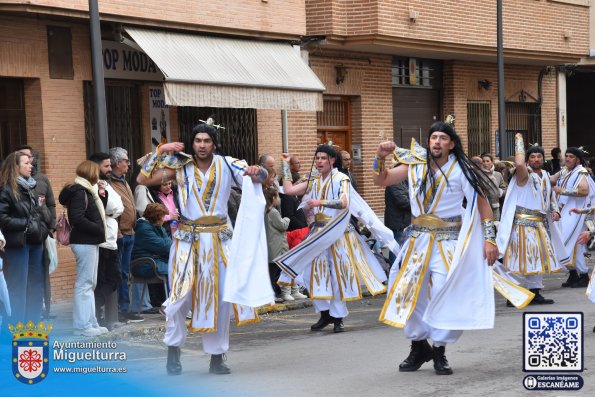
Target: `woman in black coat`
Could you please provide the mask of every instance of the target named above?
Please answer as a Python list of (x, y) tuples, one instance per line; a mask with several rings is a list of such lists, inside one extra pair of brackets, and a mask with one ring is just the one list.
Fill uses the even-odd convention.
[[(65, 186), (59, 196), (60, 203), (68, 208), (68, 217), (72, 230), (70, 236), (70, 246), (76, 258), (76, 269), (77, 273), (74, 289), (73, 324), (75, 335), (90, 336), (96, 336), (108, 332), (107, 328), (99, 326), (96, 316), (94, 290), (97, 282), (97, 273), (99, 257), (99, 244), (105, 242), (105, 218), (104, 207), (107, 202), (107, 193), (104, 189), (103, 181), (99, 181), (99, 167), (95, 162), (85, 161), (76, 168), (77, 176), (73, 184)], [(98, 181), (103, 184), (98, 187)]]
[[(40, 208), (38, 196), (34, 193), (35, 181), (31, 176), (32, 159), (25, 154), (15, 152), (6, 157), (0, 169), (0, 229), (4, 235), (6, 244), (2, 254), (4, 262), (4, 273), (8, 289), (12, 312), (7, 322), (14, 325), (18, 322), (25, 324), (29, 321), (36, 323), (41, 320), (44, 284), (43, 258), (43, 244), (48, 235), (48, 226), (40, 215)], [(4, 332), (8, 327), (1, 327)]]

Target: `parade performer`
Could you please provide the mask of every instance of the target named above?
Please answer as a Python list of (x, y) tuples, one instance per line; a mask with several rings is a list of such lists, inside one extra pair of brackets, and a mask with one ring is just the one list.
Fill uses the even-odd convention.
[[(558, 226), (553, 223), (561, 219), (555, 194), (552, 189), (549, 173), (543, 169), (545, 155), (543, 148), (531, 145), (525, 153), (524, 142), (521, 134), (515, 134), (515, 172), (509, 184), (510, 188), (504, 202), (496, 241), (506, 269), (514, 274), (520, 279), (523, 286), (536, 295), (529, 304), (553, 304), (554, 300), (545, 298), (539, 293), (543, 286), (542, 280), (544, 272), (551, 273), (560, 272), (569, 260)], [(507, 306), (514, 306), (509, 300)]]
[(565, 165), (560, 172), (552, 176), (551, 180), (555, 185), (553, 189), (557, 195), (560, 208), (563, 243), (570, 258), (570, 262), (568, 266), (569, 274), (567, 281), (563, 283), (562, 287), (578, 288), (587, 287), (589, 281), (588, 270), (584, 256), (585, 246), (576, 242), (581, 232), (586, 230), (584, 214), (569, 213), (568, 209), (564, 212), (564, 208), (584, 208), (595, 204), (595, 184), (584, 166), (584, 153), (581, 148), (571, 147), (565, 151)]
[[(460, 139), (451, 124), (437, 121), (429, 128), (428, 151), (412, 140), (411, 150), (396, 147), (394, 141), (379, 144), (373, 166), (375, 185), (388, 186), (408, 180), (412, 214), (410, 236), (405, 242), (389, 275), (389, 292), (379, 320), (404, 330), (406, 337), (412, 341), (410, 354), (399, 366), (399, 371), (406, 372), (418, 370), (425, 362), (433, 359), (435, 372), (440, 375), (449, 375), (453, 373), (445, 356), (445, 345), (457, 342), (464, 329), (477, 329), (492, 328), (495, 317), (492, 272), (486, 264), (492, 265), (497, 257), (492, 209), (484, 194), (490, 186), (488, 178), (463, 152)], [(385, 169), (385, 158), (393, 153), (400, 164), (392, 169)], [(462, 206), (465, 197), (467, 202), (464, 212)], [(427, 338), (433, 339), (433, 347), (428, 343)]]
[(288, 162), (290, 154), (283, 154), (283, 187), (286, 195), (306, 195), (303, 200), (314, 213), (314, 221), (310, 234), (298, 245), (273, 261), (283, 270), (280, 283), (289, 276), (308, 288), (316, 312), (320, 314), (320, 318), (310, 329), (317, 332), (333, 322), (333, 332), (344, 332), (343, 320), (348, 314), (346, 301), (362, 299), (362, 283), (373, 296), (387, 291), (385, 285), (386, 275), (371, 250), (349, 222), (352, 214), (359, 219), (381, 240), (392, 250), (397, 251), (397, 245), (390, 230), (385, 227), (363, 200), (351, 187), (349, 177), (337, 170), (341, 161), (332, 145), (318, 145), (315, 154), (315, 171), (311, 173), (306, 181), (293, 185)]
[[(585, 223), (588, 229), (589, 230), (581, 232), (577, 240), (577, 244), (586, 245), (589, 241), (595, 237), (595, 224), (593, 221), (593, 215), (595, 215), (595, 206), (592, 206), (581, 209), (577, 208), (571, 208), (569, 212), (572, 214), (586, 215), (588, 218)], [(593, 280), (595, 277), (595, 268), (592, 274), (587, 288), (586, 293), (587, 298), (593, 302), (595, 302), (595, 286)], [(595, 328), (593, 330), (595, 333)]]
[[(216, 154), (218, 140), (216, 128), (206, 124), (200, 124), (192, 130), (192, 142), (186, 146), (194, 151), (192, 157), (181, 152), (185, 146), (179, 142), (160, 145), (146, 160), (137, 181), (146, 185), (159, 185), (171, 180), (177, 183), (181, 217), (177, 230), (173, 235), (173, 244), (170, 252), (168, 273), (171, 293), (165, 310), (167, 321), (164, 343), (168, 346), (167, 371), (170, 375), (181, 374), (180, 348), (185, 341), (187, 331), (185, 322), (187, 313), (192, 310), (191, 324), (188, 328), (191, 332), (203, 332), (203, 350), (211, 356), (209, 372), (217, 374), (226, 374), (231, 372), (223, 361), (225, 352), (229, 349), (229, 327), (232, 303), (248, 303), (248, 307), (237, 304), (233, 307), (237, 325), (259, 321), (253, 307), (274, 302), (274, 295), (268, 279), (264, 217), (265, 203), (260, 183), (266, 180), (267, 172), (258, 166), (248, 166), (244, 161)], [(233, 233), (227, 212), (227, 203), (232, 185), (243, 187), (243, 196)]]

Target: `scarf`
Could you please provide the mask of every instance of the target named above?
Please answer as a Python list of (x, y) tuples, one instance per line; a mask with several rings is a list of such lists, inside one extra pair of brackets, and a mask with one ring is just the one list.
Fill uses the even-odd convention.
[(34, 193), (33, 189), (34, 189), (37, 183), (31, 176), (27, 178), (22, 177), (24, 176), (19, 175), (17, 178), (17, 184), (23, 188), (25, 190), (29, 197), (31, 204), (31, 210), (35, 207), (37, 207), (38, 203), (36, 202)]
[(84, 178), (78, 176), (74, 180), (75, 184), (79, 184), (92, 194), (95, 203), (99, 211), (104, 228), (104, 232), (107, 239), (107, 233), (108, 229), (105, 220), (105, 212), (102, 201), (99, 197), (98, 192), (98, 188), (97, 184), (91, 185), (89, 181)]

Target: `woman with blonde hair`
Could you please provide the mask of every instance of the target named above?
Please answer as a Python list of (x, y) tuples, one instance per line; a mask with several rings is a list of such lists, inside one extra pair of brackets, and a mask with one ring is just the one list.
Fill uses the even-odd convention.
[[(36, 323), (41, 319), (43, 296), (44, 278), (42, 257), (43, 253), (43, 244), (48, 234), (48, 226), (40, 215), (39, 199), (34, 190), (36, 183), (31, 176), (32, 165), (30, 157), (25, 154), (14, 152), (7, 156), (0, 169), (0, 228), (6, 240), (3, 256), (4, 264), (3, 271), (7, 282), (10, 300), (12, 304), (12, 313), (6, 322), (15, 325), (20, 321), (24, 324), (29, 321)], [(3, 331), (7, 331), (7, 327), (2, 327)]]
[(107, 202), (108, 193), (105, 189), (105, 181), (99, 181), (99, 166), (93, 161), (83, 161), (76, 169), (77, 176), (72, 184), (65, 186), (59, 196), (59, 201), (63, 206), (67, 207), (68, 217), (72, 230), (70, 234), (70, 246), (76, 258), (76, 268), (77, 272), (74, 290), (73, 322), (75, 335), (90, 336), (96, 336), (108, 332), (107, 328), (99, 326), (96, 317), (94, 291), (97, 281), (97, 275), (99, 255), (99, 244), (105, 242), (105, 215), (104, 208)]

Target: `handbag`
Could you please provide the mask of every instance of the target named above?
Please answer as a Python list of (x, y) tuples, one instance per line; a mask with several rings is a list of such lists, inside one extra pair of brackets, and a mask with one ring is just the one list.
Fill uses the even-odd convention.
[(64, 246), (68, 246), (70, 243), (70, 234), (72, 230), (66, 215), (66, 211), (63, 211), (61, 215), (58, 217), (56, 225), (56, 239), (58, 243)]
[[(64, 246), (68, 246), (70, 243), (70, 236), (72, 229), (67, 217), (66, 211), (63, 211), (61, 215), (58, 217), (56, 225), (56, 239), (58, 243)], [(88, 206), (88, 200), (85, 192), (85, 211)]]

